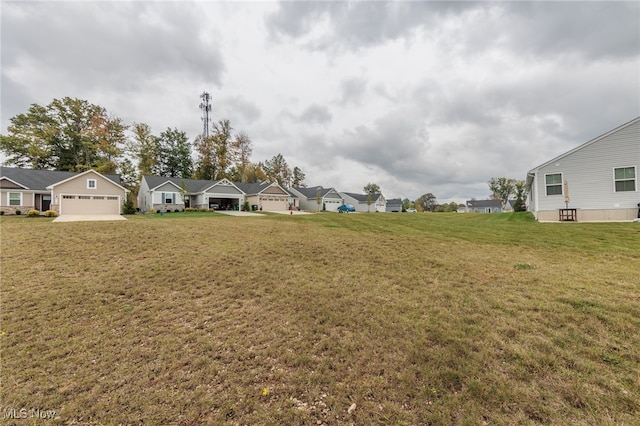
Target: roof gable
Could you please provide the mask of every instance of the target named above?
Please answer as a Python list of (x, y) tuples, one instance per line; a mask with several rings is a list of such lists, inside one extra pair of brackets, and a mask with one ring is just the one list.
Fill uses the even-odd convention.
[[(50, 186), (61, 183), (73, 177), (85, 173), (90, 172), (99, 173), (92, 170), (83, 173), (64, 171), (58, 171), (35, 169), (31, 169), (7, 167), (0, 167), (0, 177), (8, 179), (26, 189), (38, 191), (47, 191)], [(120, 186), (120, 178), (116, 175), (100, 175), (119, 186)]]
[(604, 139), (611, 135), (616, 133), (626, 128), (627, 127), (640, 122), (640, 116), (634, 119), (587, 142), (580, 145), (575, 148), (560, 155), (555, 157), (552, 159), (530, 170), (529, 173), (532, 173), (558, 161), (572, 154)]
[(122, 187), (119, 183), (119, 177), (117, 178), (118, 182), (116, 182), (112, 179), (105, 175), (103, 175), (98, 172), (94, 170), (89, 170), (79, 173), (75, 173), (71, 176), (67, 178), (57, 182), (55, 182), (45, 188), (48, 189), (52, 189), (56, 186), (61, 185), (72, 180), (80, 178), (86, 175), (92, 174), (102, 178), (123, 190), (128, 191), (126, 188)]

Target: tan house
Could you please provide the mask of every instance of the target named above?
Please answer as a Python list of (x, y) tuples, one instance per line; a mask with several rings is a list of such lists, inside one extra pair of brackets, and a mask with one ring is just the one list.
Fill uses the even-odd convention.
[(128, 190), (121, 186), (119, 177), (114, 175), (103, 175), (93, 170), (89, 170), (81, 173), (61, 171), (39, 170), (4, 167), (0, 167), (0, 209), (6, 213), (11, 214), (21, 213), (26, 214), (28, 210), (35, 209), (40, 211), (55, 210), (61, 215), (99, 215), (104, 214), (119, 215)]
[(259, 182), (257, 183), (235, 183), (235, 185), (245, 193), (245, 199), (253, 209), (264, 211), (285, 211), (297, 207), (290, 204), (291, 195), (276, 182)]

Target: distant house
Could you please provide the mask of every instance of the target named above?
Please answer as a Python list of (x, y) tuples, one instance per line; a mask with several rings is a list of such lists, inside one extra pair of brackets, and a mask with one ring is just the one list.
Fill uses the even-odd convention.
[(470, 200), (466, 202), (466, 211), (470, 213), (503, 213), (503, 208), (501, 200)]
[(626, 123), (530, 170), (527, 174), (526, 184), (528, 209), (540, 221), (560, 221), (559, 209), (575, 209), (577, 221), (624, 221), (637, 219), (640, 197), (639, 181), (640, 155), (640, 116)]
[(386, 212), (386, 200), (381, 193), (365, 194), (342, 192), (340, 194), (344, 199), (345, 204), (353, 205), (358, 212)]
[(142, 176), (138, 196), (138, 208), (145, 213), (151, 210), (162, 211), (180, 211), (188, 207), (218, 210), (240, 210), (245, 198), (245, 193), (231, 182), (225, 179), (215, 181), (153, 176)]
[(403, 207), (402, 200), (398, 198), (399, 199), (390, 199), (386, 200), (386, 206), (385, 211), (388, 212), (402, 212)]
[(324, 210), (333, 212), (337, 212), (338, 207), (343, 204), (345, 204), (343, 197), (333, 188), (324, 188), (320, 186), (306, 188), (302, 187), (293, 187), (288, 189), (290, 193), (298, 197), (300, 209), (310, 211), (319, 211)]
[(294, 207), (290, 205), (290, 195), (288, 191), (275, 182), (259, 182), (255, 183), (234, 183), (238, 188), (244, 192), (246, 201), (252, 206), (258, 210), (265, 211), (285, 211)]
[(128, 190), (120, 185), (120, 178), (116, 175), (103, 175), (93, 170), (82, 172), (55, 171), (5, 167), (0, 167), (0, 210), (11, 215), (19, 212), (24, 214), (30, 209), (35, 209), (40, 211), (55, 210), (61, 215), (100, 215), (104, 214), (119, 215)]

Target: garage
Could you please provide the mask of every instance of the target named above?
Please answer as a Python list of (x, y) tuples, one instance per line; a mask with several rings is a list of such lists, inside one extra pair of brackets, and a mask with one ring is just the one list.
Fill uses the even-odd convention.
[(263, 211), (283, 211), (288, 210), (289, 205), (288, 204), (288, 196), (279, 196), (275, 195), (273, 196), (263, 196), (259, 197), (259, 202), (261, 207)]
[(60, 214), (71, 215), (98, 215), (102, 214), (119, 215), (121, 202), (119, 196), (105, 195), (83, 195), (62, 195), (60, 205)]

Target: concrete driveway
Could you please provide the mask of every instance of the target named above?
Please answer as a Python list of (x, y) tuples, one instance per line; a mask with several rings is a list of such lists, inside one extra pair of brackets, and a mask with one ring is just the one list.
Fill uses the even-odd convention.
[(92, 221), (119, 221), (126, 220), (125, 216), (117, 215), (108, 215), (102, 214), (104, 215), (62, 215), (53, 220), (53, 222), (69, 222)]
[(216, 213), (221, 213), (226, 215), (235, 216), (259, 217), (265, 217), (265, 216), (259, 213), (243, 211), (223, 210), (219, 210), (221, 211), (216, 211)]

